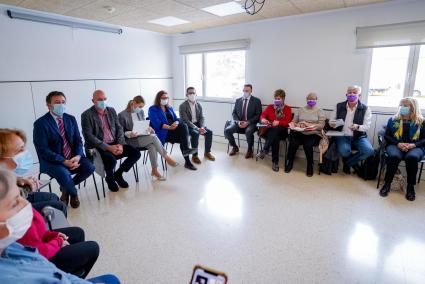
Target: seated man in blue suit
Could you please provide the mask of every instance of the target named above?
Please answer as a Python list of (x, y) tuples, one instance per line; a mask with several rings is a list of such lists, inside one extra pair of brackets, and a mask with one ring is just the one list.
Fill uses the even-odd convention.
[[(66, 97), (62, 92), (54, 91), (47, 95), (46, 101), (49, 112), (35, 121), (34, 125), (33, 140), (39, 158), (40, 166), (40, 172), (45, 173), (56, 179), (60, 186), (62, 193), (61, 200), (66, 204), (70, 203), (73, 208), (78, 208), (80, 204), (76, 187), (80, 183), (88, 178), (94, 171), (94, 167), (90, 160), (86, 158), (83, 152), (82, 141), (77, 123), (75, 117), (65, 113)], [(70, 176), (75, 173), (74, 177)]]

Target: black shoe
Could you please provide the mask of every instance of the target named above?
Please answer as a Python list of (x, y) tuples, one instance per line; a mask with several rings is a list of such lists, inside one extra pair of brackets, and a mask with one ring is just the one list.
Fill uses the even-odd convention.
[(388, 196), (389, 190), (390, 192), (391, 184), (392, 183), (385, 182), (379, 193), (380, 195), (380, 196), (384, 197)]
[(285, 166), (285, 173), (289, 173), (292, 169), (293, 167), (293, 163), (292, 161), (288, 161), (286, 165)]
[(198, 169), (191, 163), (189, 162), (186, 162), (184, 166), (186, 168), (190, 170), (193, 170), (194, 171)]
[(343, 166), (343, 172), (346, 174), (350, 175), (351, 174), (351, 170), (350, 166), (349, 166), (345, 164)]
[(307, 167), (306, 174), (308, 177), (312, 177), (313, 175), (313, 171), (314, 173), (313, 168), (313, 164), (308, 164)]
[(117, 184), (114, 179), (109, 179), (111, 180), (106, 179), (106, 182), (108, 186), (108, 189), (112, 192), (118, 192), (119, 190), (119, 188)]
[(414, 185), (410, 184), (408, 184), (407, 187), (405, 198), (409, 201), (414, 201), (415, 199), (415, 194)]
[(331, 163), (331, 173), (338, 173), (339, 161), (334, 161), (332, 162)]
[(272, 166), (272, 170), (276, 172), (278, 172), (279, 171), (279, 167), (278, 163), (273, 163)]
[(114, 178), (116, 182), (119, 186), (119, 187), (124, 188), (128, 188), (129, 186), (129, 184), (123, 179), (122, 174), (122, 173), (115, 172), (114, 174)]

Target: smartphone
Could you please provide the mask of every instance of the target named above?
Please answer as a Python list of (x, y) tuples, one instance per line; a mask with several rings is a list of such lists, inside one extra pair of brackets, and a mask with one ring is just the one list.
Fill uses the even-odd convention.
[(221, 272), (208, 268), (198, 265), (196, 265), (193, 270), (192, 278), (190, 284), (227, 284), (227, 276), (225, 273)]

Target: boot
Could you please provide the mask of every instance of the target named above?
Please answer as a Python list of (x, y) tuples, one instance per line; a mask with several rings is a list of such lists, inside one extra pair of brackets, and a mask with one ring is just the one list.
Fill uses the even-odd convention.
[(412, 184), (408, 184), (407, 187), (405, 198), (409, 201), (414, 201), (415, 199), (415, 194), (414, 185)]
[(388, 196), (389, 190), (390, 192), (391, 184), (392, 183), (386, 182), (385, 182), (379, 193), (380, 195), (380, 196), (384, 197)]

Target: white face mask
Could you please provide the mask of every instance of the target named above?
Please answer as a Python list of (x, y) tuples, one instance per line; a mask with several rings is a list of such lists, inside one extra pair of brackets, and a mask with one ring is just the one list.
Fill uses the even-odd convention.
[(195, 102), (195, 95), (191, 94), (187, 96), (188, 100), (191, 102)]
[(244, 91), (243, 96), (245, 99), (249, 97), (250, 95), (250, 93), (249, 92), (245, 92)]
[(160, 103), (161, 103), (162, 106), (164, 106), (168, 105), (168, 99), (161, 99)]
[(3, 226), (5, 224), (10, 234), (5, 238), (0, 240), (0, 249), (6, 249), (9, 245), (22, 238), (25, 234), (31, 225), (33, 217), (32, 205), (29, 203), (12, 217), (8, 219), (4, 222), (0, 222)]

